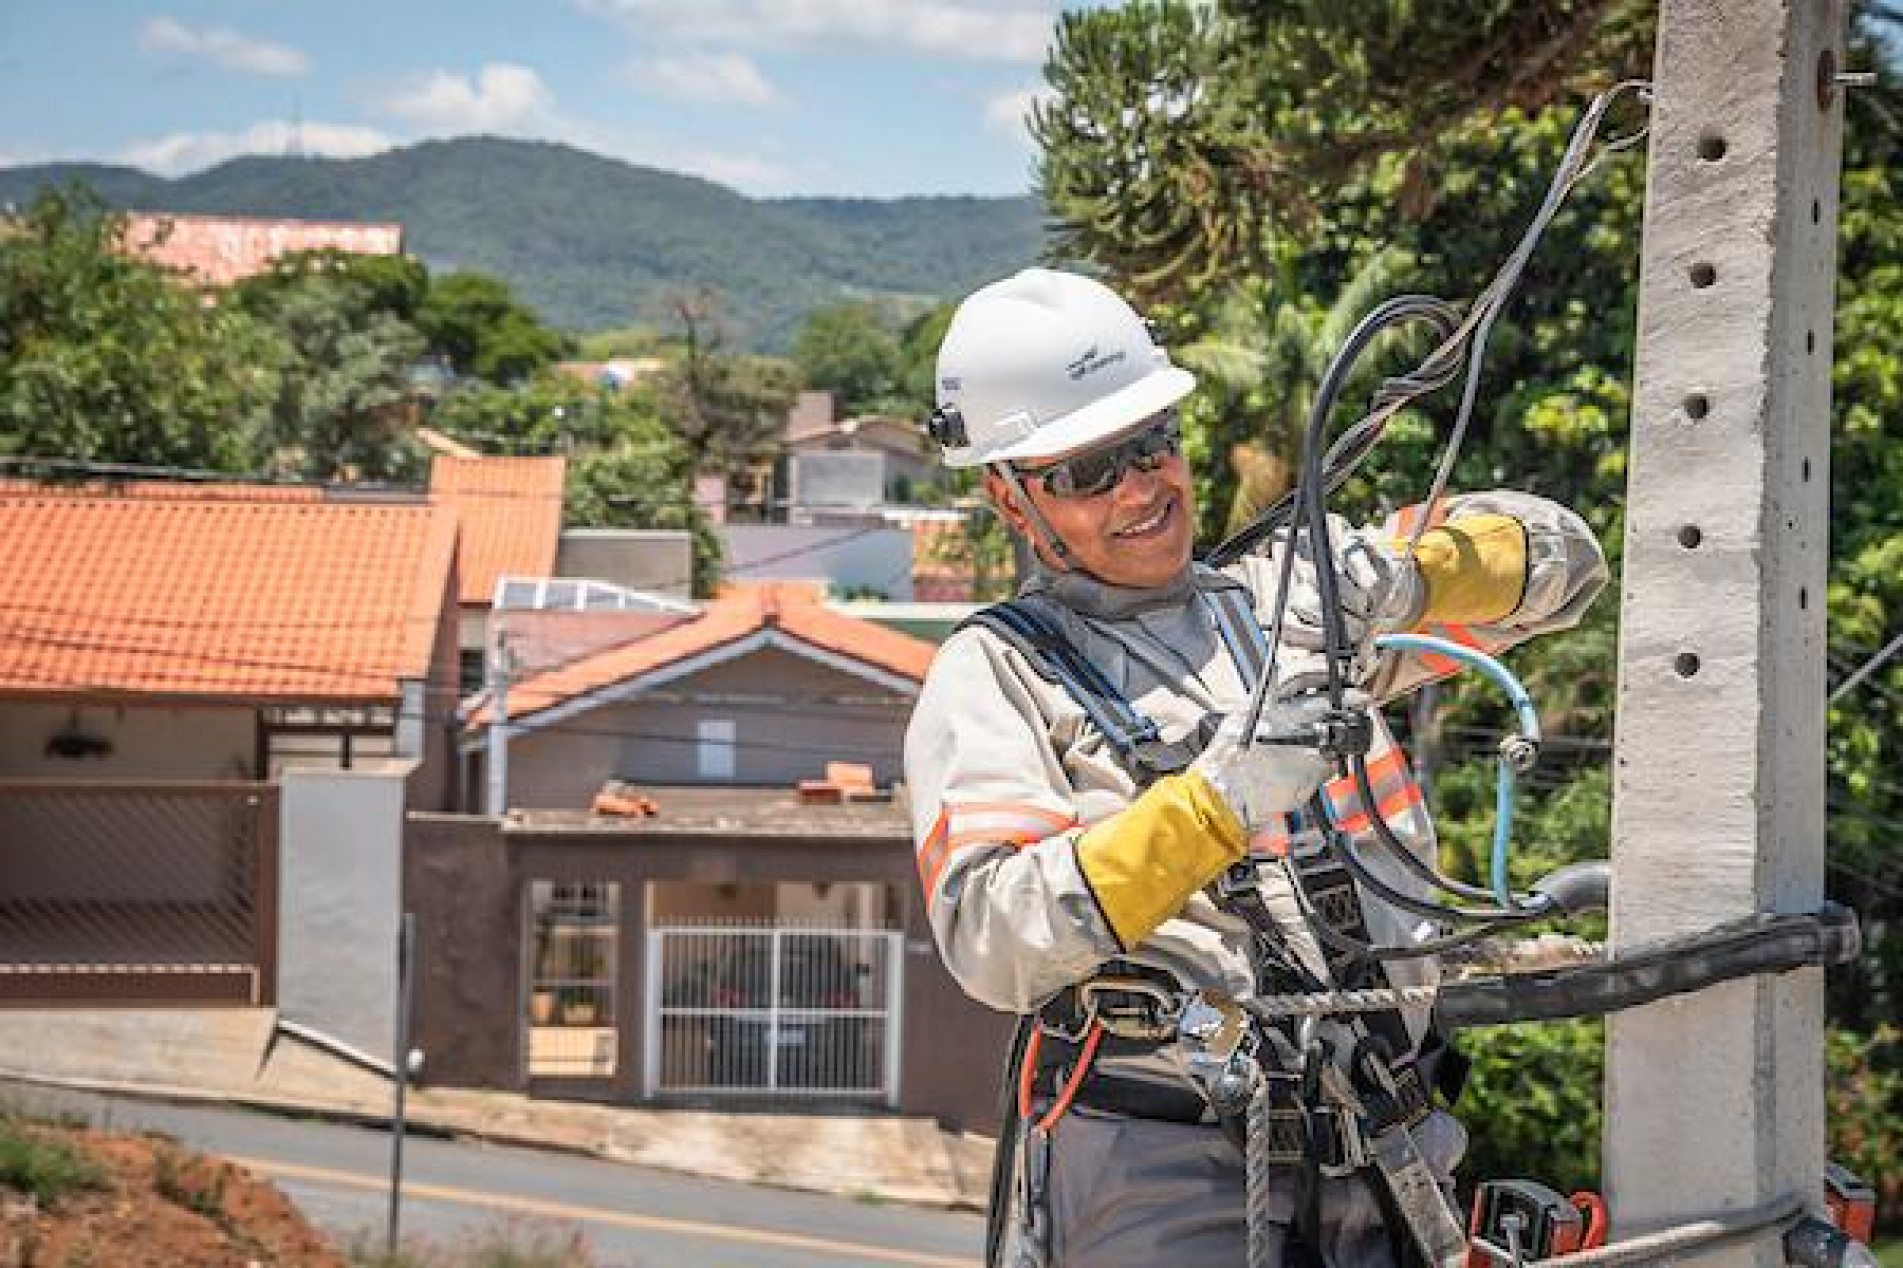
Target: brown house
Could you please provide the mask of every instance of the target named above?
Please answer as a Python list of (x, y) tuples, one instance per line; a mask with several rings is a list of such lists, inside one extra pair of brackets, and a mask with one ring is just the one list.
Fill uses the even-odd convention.
[(413, 818), (406, 853), (405, 901), (418, 913), (422, 980), (418, 1035), (437, 1081), (530, 1089), (541, 1094), (639, 1100), (881, 1105), (975, 1126), (991, 1121), (991, 1071), (1007, 1025), (960, 994), (939, 963), (923, 913), (903, 792), (897, 788), (903, 728), (934, 646), (823, 608), (812, 586), (740, 585), (671, 626), (509, 684), (500, 711), (491, 700), (473, 715), (466, 747), (508, 791), (502, 819)]

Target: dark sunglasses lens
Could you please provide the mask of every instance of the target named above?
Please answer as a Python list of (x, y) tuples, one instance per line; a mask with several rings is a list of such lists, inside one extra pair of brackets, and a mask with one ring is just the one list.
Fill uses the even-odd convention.
[(1121, 446), (1114, 449), (1085, 455), (1057, 465), (1045, 477), (1047, 491), (1062, 497), (1094, 496), (1109, 490), (1120, 480), (1124, 464), (1123, 450)]
[(1130, 466), (1139, 465), (1145, 470), (1154, 470), (1157, 458), (1175, 455), (1180, 450), (1180, 432), (1175, 412), (1171, 411), (1164, 420), (1119, 445), (1091, 453), (1057, 464), (1041, 475), (1046, 491), (1058, 497), (1089, 497), (1099, 495), (1115, 487)]

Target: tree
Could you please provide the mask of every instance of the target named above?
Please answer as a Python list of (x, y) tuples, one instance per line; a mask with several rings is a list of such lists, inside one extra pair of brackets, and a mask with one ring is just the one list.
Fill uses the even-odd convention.
[(276, 390), (266, 440), (268, 466), (307, 478), (396, 480), (420, 475), (420, 453), (408, 431), (413, 406), (408, 375), (426, 347), (422, 335), (400, 314), (415, 307), (426, 276), (420, 262), (394, 257), (370, 257), (327, 250), (281, 256), (269, 270), (234, 287), (228, 301), (277, 333)]
[(809, 387), (832, 392), (847, 417), (882, 410), (894, 403), (901, 367), (901, 348), (874, 305), (859, 301), (846, 301), (815, 309), (807, 318), (794, 341), (793, 356)]
[(505, 282), (477, 272), (453, 272), (432, 280), (415, 316), (415, 323), (428, 339), (431, 350), (446, 355), (456, 372), (499, 383), (515, 383), (562, 358), (569, 346), (561, 334), (544, 326), (532, 309), (516, 300)]
[(780, 358), (725, 353), (725, 334), (719, 297), (709, 289), (671, 291), (666, 301), (670, 316), (680, 331), (680, 353), (666, 371), (636, 388), (651, 395), (663, 417), (688, 445), (698, 471), (714, 471), (762, 458), (773, 451), (801, 382), (797, 366)]
[(561, 453), (569, 455), (563, 517), (569, 526), (686, 529), (692, 536), (693, 592), (710, 594), (718, 581), (722, 546), (704, 511), (693, 500), (693, 463), (689, 448), (659, 417), (650, 398), (631, 391), (612, 391), (555, 375), (545, 375), (511, 388), (478, 382), (462, 385), (437, 404), (430, 421), (444, 432), (494, 451), (513, 453)]
[[(1231, 415), (1270, 407), (1247, 397), (1249, 385), (1268, 381), (1285, 309), (1298, 329), (1354, 287), (1357, 273), (1384, 248), (1395, 252), (1392, 288), (1466, 299), (1492, 275), (1536, 207), (1587, 90), (1647, 67), (1652, 5), (1602, 0), (1533, 6), (1436, 0), (1327, 6), (1318, 0), (1229, 0), (1216, 7), (1141, 0), (1127, 8), (1067, 14), (1047, 72), (1058, 96), (1039, 111), (1040, 182), (1061, 230), (1059, 252), (1093, 261), (1150, 307), (1214, 391), (1215, 404), (1188, 411), (1191, 450), (1209, 459), (1237, 440)], [(1453, 480), (1456, 489), (1508, 484), (1551, 495), (1579, 509), (1619, 564), (1644, 164), (1638, 153), (1601, 166), (1553, 222), (1490, 346), (1479, 404)], [(1850, 94), (1843, 179), (1832, 467), (1833, 557), (1829, 602), (1833, 671), (1839, 682), (1903, 627), (1903, 361), (1891, 333), (1903, 325), (1899, 126), (1881, 91)], [(1903, 740), (1903, 660), (1832, 706), (1830, 734), (1830, 891), (1859, 907), (1869, 951), (1853, 970), (1832, 972), (1830, 1014), (1866, 1038), (1832, 1038), (1833, 1068), (1861, 1070), (1898, 1016), (1903, 878), (1892, 843), (1903, 822), (1903, 784), (1888, 769)], [(1608, 596), (1577, 630), (1513, 651), (1510, 662), (1540, 703), (1550, 744), (1520, 814), (1520, 884), (1548, 865), (1606, 852), (1618, 605)], [(1495, 1170), (1573, 1180), (1598, 1097), (1593, 1027), (1523, 1027), (1476, 1036), (1475, 1160)], [(1492, 691), (1457, 678), (1445, 689), (1438, 724), (1449, 759), (1432, 792), (1448, 869), (1475, 880), (1491, 822), (1492, 751), (1511, 718)], [(1419, 413), (1401, 416), (1335, 506), (1365, 520), (1421, 498), (1444, 436), (1451, 402), (1436, 397)], [(1832, 1121), (1843, 1152), (1882, 1158), (1900, 1113), (1891, 1084), (1864, 1079), (1862, 1119)], [(1865, 4), (1847, 63), (1878, 66), (1882, 86), (1896, 89), (1896, 6)], [(1249, 421), (1273, 458), (1278, 424), (1265, 412)], [(1338, 429), (1367, 395), (1345, 392)]]
[(254, 462), (268, 401), (275, 389), (274, 341), (243, 311), (205, 305), (190, 280), (136, 259), (126, 247), (123, 217), (108, 214), (97, 197), (82, 186), (44, 191), (23, 211), (0, 222), (0, 452), (76, 460), (242, 471)]

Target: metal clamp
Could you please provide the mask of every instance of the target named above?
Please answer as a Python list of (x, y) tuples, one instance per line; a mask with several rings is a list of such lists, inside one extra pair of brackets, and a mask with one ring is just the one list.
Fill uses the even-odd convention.
[(1100, 1024), (1106, 1033), (1116, 1037), (1136, 1040), (1157, 1041), (1173, 1037), (1178, 1032), (1178, 1019), (1182, 1006), (1175, 994), (1156, 982), (1137, 976), (1104, 975), (1081, 983), (1077, 988), (1080, 1007), (1084, 1015), (1086, 1031), (1092, 1022)]

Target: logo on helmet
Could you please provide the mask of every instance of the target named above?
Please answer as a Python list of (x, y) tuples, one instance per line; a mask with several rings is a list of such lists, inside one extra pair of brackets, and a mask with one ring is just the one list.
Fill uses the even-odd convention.
[(1119, 349), (1107, 355), (1100, 355), (1098, 345), (1093, 345), (1065, 367), (1068, 377), (1075, 381), (1126, 359), (1126, 351)]

